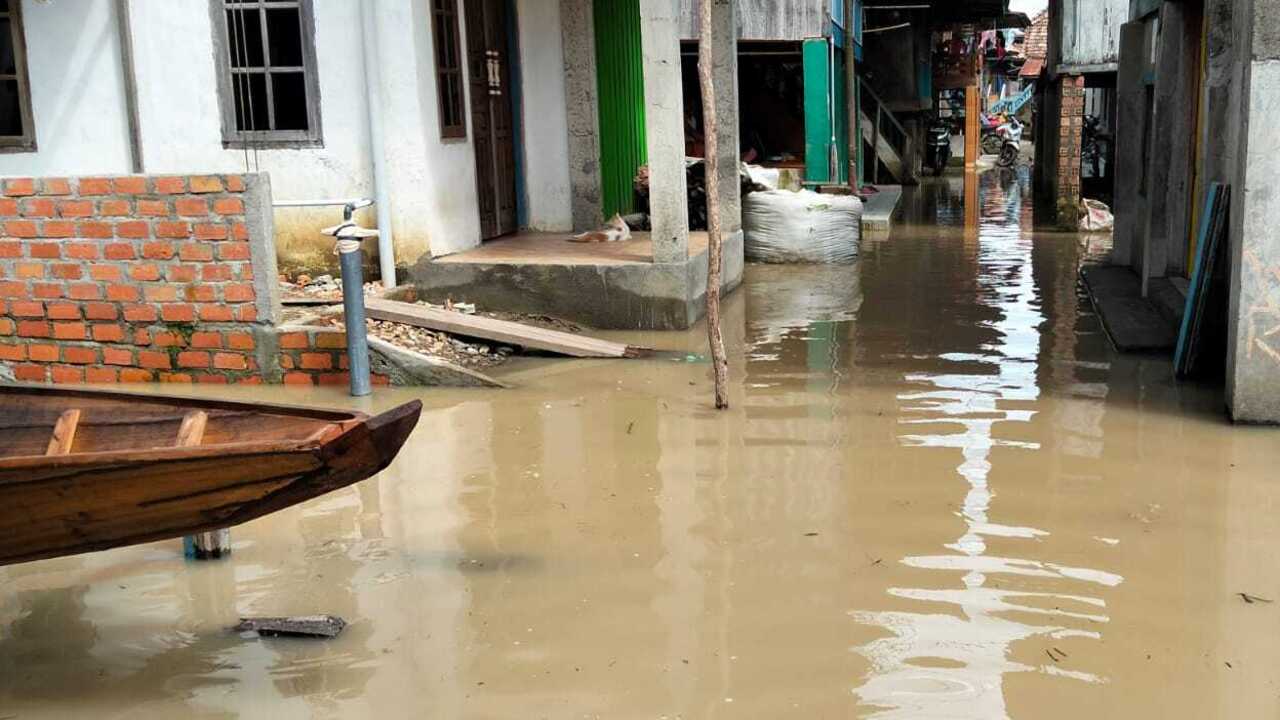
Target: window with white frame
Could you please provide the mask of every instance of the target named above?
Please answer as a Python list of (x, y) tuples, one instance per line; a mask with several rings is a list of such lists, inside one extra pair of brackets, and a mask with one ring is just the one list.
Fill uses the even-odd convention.
[(316, 146), (321, 144), (320, 104), (314, 36), (313, 0), (211, 0), (218, 62), (219, 88), (224, 145), (240, 147)]

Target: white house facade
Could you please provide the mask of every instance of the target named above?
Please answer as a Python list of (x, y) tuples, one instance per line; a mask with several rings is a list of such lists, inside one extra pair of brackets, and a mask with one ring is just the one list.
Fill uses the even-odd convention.
[[(290, 203), (368, 197), (384, 198), (398, 265), (475, 247), (489, 235), (519, 229), (567, 232), (572, 226), (565, 71), (559, 0), (1, 0), (0, 12), (8, 13), (9, 34), (1, 39), (0, 86), (0, 176), (18, 176), (265, 171), (271, 176), (278, 253), (285, 267), (325, 264), (330, 245), (317, 232), (336, 220), (337, 207), (294, 207)], [(510, 120), (491, 120), (484, 108), (509, 108)], [(501, 16), (482, 28), (467, 23), (487, 14)]]

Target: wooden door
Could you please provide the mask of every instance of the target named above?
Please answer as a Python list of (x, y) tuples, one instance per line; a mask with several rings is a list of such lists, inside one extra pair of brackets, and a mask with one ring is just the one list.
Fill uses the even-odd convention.
[(477, 191), (482, 239), (491, 239), (517, 230), (514, 130), (507, 34), (507, 0), (465, 0), (472, 129), (476, 160)]

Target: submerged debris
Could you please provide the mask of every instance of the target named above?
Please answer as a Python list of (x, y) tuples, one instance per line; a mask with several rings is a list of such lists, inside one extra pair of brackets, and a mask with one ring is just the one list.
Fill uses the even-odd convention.
[(348, 624), (340, 617), (329, 615), (252, 618), (241, 618), (241, 622), (231, 629), (236, 632), (256, 632), (260, 635), (266, 636), (314, 637), (331, 638), (336, 637)]

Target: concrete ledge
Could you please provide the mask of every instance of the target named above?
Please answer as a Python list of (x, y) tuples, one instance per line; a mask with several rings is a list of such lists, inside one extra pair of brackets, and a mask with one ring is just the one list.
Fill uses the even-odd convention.
[[(410, 277), (421, 299), (437, 304), (449, 299), (477, 303), (481, 308), (511, 312), (551, 315), (601, 329), (640, 329), (659, 330), (688, 329), (704, 315), (707, 256), (704, 252), (680, 263), (584, 264), (556, 264), (510, 261), (496, 262), (438, 263), (424, 259), (410, 269)], [(726, 294), (740, 285), (743, 269), (743, 233), (739, 231), (725, 238), (722, 288)]]
[[(1092, 302), (1110, 339), (1117, 349), (1124, 352), (1171, 352), (1177, 340), (1177, 321), (1157, 303), (1141, 295), (1141, 284), (1137, 275), (1126, 266), (1100, 265), (1082, 267), (1081, 275)], [(1175, 296), (1178, 292), (1165, 281)]]
[(872, 231), (885, 232), (891, 230), (891, 220), (902, 195), (902, 187), (895, 185), (877, 185), (878, 192), (864, 200), (861, 222), (861, 227), (864, 232)]
[(430, 357), (414, 351), (399, 347), (372, 335), (368, 340), (372, 372), (389, 377), (392, 385), (401, 386), (436, 386), (504, 388), (509, 386), (479, 372), (436, 358)]

